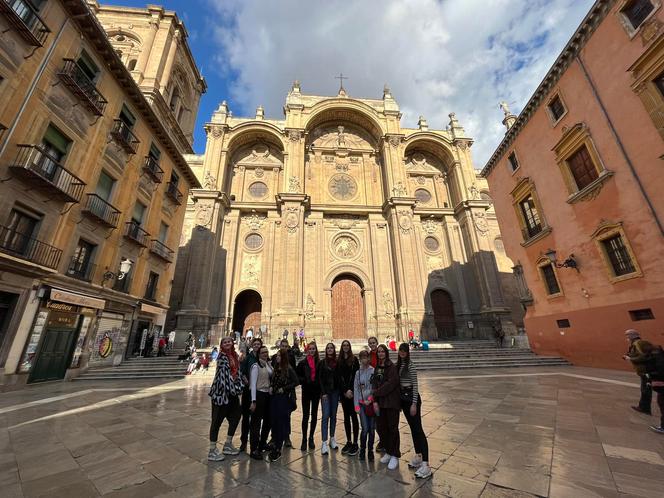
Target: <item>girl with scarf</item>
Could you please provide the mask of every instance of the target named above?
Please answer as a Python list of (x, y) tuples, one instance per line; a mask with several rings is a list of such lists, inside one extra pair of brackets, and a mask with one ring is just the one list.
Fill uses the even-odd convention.
[[(236, 455), (240, 453), (232, 444), (233, 436), (240, 420), (241, 412), (239, 396), (242, 392), (244, 383), (239, 371), (240, 364), (238, 356), (234, 349), (233, 338), (229, 336), (222, 339), (221, 344), (221, 350), (217, 360), (217, 367), (212, 385), (209, 392), (212, 405), (212, 413), (210, 431), (210, 445), (208, 460), (215, 461), (220, 461), (224, 459), (224, 455)], [(221, 454), (217, 447), (219, 429), (224, 419), (228, 420), (228, 427), (227, 438)]]
[(306, 349), (306, 354), (305, 358), (301, 360), (297, 366), (297, 372), (299, 381), (302, 388), (302, 438), (301, 451), (307, 451), (307, 443), (309, 449), (315, 449), (314, 436), (317, 422), (318, 410), (320, 399), (320, 393), (319, 372), (317, 367), (320, 361), (317, 346), (315, 342), (310, 342)]

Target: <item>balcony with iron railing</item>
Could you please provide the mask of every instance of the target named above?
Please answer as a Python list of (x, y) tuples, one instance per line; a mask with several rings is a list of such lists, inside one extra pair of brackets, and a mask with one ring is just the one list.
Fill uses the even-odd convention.
[(33, 263), (53, 269), (56, 269), (60, 261), (62, 254), (62, 250), (10, 228), (0, 225), (0, 251), (15, 257), (29, 261)]
[(95, 84), (83, 71), (76, 61), (72, 59), (64, 58), (64, 67), (57, 73), (62, 81), (92, 114), (99, 116), (103, 115), (106, 106), (108, 102), (97, 89)]
[(5, 15), (8, 21), (25, 41), (32, 46), (37, 47), (42, 47), (50, 31), (39, 15), (37, 10), (29, 0), (0, 0), (0, 12)]
[(105, 200), (98, 195), (93, 193), (89, 193), (84, 207), (82, 211), (83, 214), (108, 227), (115, 228), (118, 226), (119, 217), (121, 212)]
[(30, 144), (19, 144), (17, 157), (10, 166), (11, 172), (32, 187), (49, 193), (52, 198), (65, 202), (80, 202), (86, 184), (63, 166), (40, 145)]
[(151, 241), (150, 252), (168, 262), (172, 262), (174, 255), (174, 251), (164, 244), (158, 240), (154, 239)]
[(131, 129), (129, 125), (120, 119), (116, 119), (111, 130), (111, 136), (120, 147), (128, 154), (135, 154), (137, 150), (137, 147), (140, 142)]
[(136, 221), (130, 221), (125, 224), (125, 230), (123, 235), (128, 239), (134, 242), (143, 247), (148, 247), (150, 240), (150, 234), (142, 228)]
[(163, 176), (164, 172), (161, 168), (157, 160), (152, 156), (149, 155), (145, 157), (145, 161), (143, 167), (143, 172), (147, 174), (155, 183), (161, 183), (163, 180)]
[(96, 265), (92, 264), (88, 261), (84, 260), (82, 261), (75, 257), (73, 257), (67, 270), (66, 274), (71, 277), (82, 281), (91, 282), (93, 278), (96, 269)]
[(182, 204), (182, 200), (184, 196), (175, 183), (171, 182), (167, 182), (166, 195), (174, 202), (179, 205)]

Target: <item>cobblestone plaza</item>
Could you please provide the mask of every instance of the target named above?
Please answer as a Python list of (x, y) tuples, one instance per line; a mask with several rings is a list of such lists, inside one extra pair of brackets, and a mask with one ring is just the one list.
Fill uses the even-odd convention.
[[(304, 453), (298, 449), (284, 450), (284, 457), (276, 463), (253, 461), (245, 454), (214, 463), (207, 460), (210, 407), (207, 391), (212, 375), (202, 375), (173, 382), (136, 383), (131, 387), (110, 382), (82, 382), (33, 386), (19, 391), (0, 394), (0, 485), (3, 497), (89, 497), (218, 496), (231, 497), (330, 496), (575, 497), (660, 497), (664, 488), (664, 438), (647, 431), (654, 419), (633, 412), (629, 407), (639, 397), (638, 378), (630, 373), (593, 369), (557, 367), (536, 369), (506, 369), (497, 374), (479, 369), (464, 377), (432, 372), (420, 374), (423, 399), (423, 424), (429, 440), (433, 477), (417, 481), (406, 463), (412, 456), (412, 443), (403, 416), (400, 425), (402, 455), (398, 471), (389, 471), (377, 461), (368, 463), (333, 452), (330, 456), (320, 456), (319, 428), (315, 450)], [(293, 445), (300, 447), (300, 409), (293, 413)], [(340, 410), (336, 439), (345, 442)]]

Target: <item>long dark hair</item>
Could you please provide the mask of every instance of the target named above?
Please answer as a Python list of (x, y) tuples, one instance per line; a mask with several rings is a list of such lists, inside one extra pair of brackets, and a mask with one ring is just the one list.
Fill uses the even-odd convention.
[(410, 349), (408, 344), (406, 343), (401, 343), (398, 349), (400, 353), (402, 351), (407, 351), (407, 355), (402, 361), (402, 359), (401, 355), (398, 355), (397, 364), (396, 364), (398, 372), (399, 371), (400, 371), (402, 366), (408, 367), (408, 366), (410, 362)]
[[(344, 362), (347, 366), (352, 366), (355, 360), (355, 357), (353, 353), (351, 344), (349, 340), (345, 340), (341, 342), (339, 357), (340, 362)], [(345, 343), (347, 343), (349, 347), (348, 353), (345, 353), (343, 348)]]
[(279, 375), (283, 378), (287, 377), (290, 365), (287, 350), (279, 350), (277, 354), (279, 355), (277, 364), (279, 372)]
[(333, 343), (327, 343), (325, 347), (325, 349), (324, 360), (326, 365), (329, 365), (330, 361), (330, 358), (327, 353), (328, 346), (332, 346), (333, 350), (333, 353), (331, 357), (332, 363), (336, 364), (337, 360), (336, 347)]
[(380, 349), (382, 349), (385, 353), (385, 358), (384, 362), (386, 365), (389, 360), (390, 362), (389, 355), (389, 351), (388, 347), (384, 344), (380, 344), (377, 346), (377, 350)]

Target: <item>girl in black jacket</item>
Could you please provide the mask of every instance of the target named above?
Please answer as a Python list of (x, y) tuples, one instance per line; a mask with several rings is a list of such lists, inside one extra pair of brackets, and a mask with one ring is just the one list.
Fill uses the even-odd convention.
[(275, 461), (280, 458), (283, 445), (288, 436), (291, 414), (295, 407), (295, 388), (298, 384), (297, 376), (294, 370), (290, 365), (287, 351), (281, 350), (278, 354), (279, 360), (275, 368), (271, 382), (272, 393), (271, 402), (271, 411), (273, 448), (269, 455), (270, 461)]
[[(348, 340), (344, 340), (341, 345), (339, 360), (337, 364), (337, 371), (339, 382), (339, 396), (343, 411), (344, 417), (344, 425), (346, 436), (346, 443), (342, 449), (342, 454), (353, 456), (357, 454), (359, 450), (358, 442), (359, 426), (358, 417), (354, 407), (354, 397), (353, 393), (355, 373), (359, 370), (359, 361), (353, 354), (351, 345)], [(351, 424), (352, 426), (352, 441), (351, 438)]]
[(316, 343), (311, 341), (306, 349), (306, 357), (299, 362), (296, 370), (300, 384), (302, 387), (302, 438), (301, 451), (307, 451), (307, 430), (310, 418), (308, 445), (308, 449), (315, 449), (314, 436), (317, 422), (318, 410), (320, 399), (320, 383), (318, 365), (320, 361)]
[[(337, 365), (336, 348), (333, 343), (327, 343), (325, 350), (325, 356), (319, 363), (317, 368), (319, 372), (319, 381), (321, 389), (322, 415), (322, 444), (321, 455), (327, 455), (330, 449), (335, 450), (338, 448), (335, 438), (336, 422), (337, 412), (339, 400), (339, 385), (336, 367)], [(328, 428), (330, 439), (328, 447)]]

